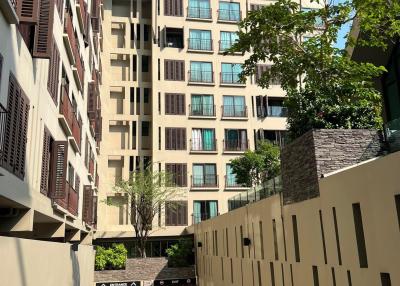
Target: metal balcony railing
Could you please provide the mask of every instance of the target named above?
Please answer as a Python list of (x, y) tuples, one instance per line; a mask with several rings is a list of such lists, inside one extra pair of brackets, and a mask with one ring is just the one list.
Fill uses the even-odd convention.
[(225, 176), (225, 187), (230, 188), (243, 188), (244, 186), (236, 182), (236, 178), (233, 176)]
[(225, 151), (244, 151), (248, 150), (249, 142), (248, 140), (223, 140), (224, 150)]
[(212, 51), (213, 49), (213, 43), (212, 39), (206, 39), (192, 38), (188, 38), (188, 48), (189, 50), (206, 51)]
[(218, 175), (214, 174), (208, 174), (204, 175), (192, 175), (191, 177), (192, 187), (199, 188), (205, 188), (214, 187), (218, 187)]
[(190, 104), (189, 106), (190, 116), (197, 116), (214, 117), (215, 115), (215, 105), (213, 104)]
[(239, 105), (223, 105), (222, 108), (222, 116), (225, 117), (229, 117), (246, 118), (248, 117), (248, 113), (247, 106)]
[(187, 10), (187, 18), (200, 19), (211, 19), (212, 13), (212, 9), (210, 8), (191, 7), (190, 7), (188, 7)]
[(240, 80), (240, 73), (238, 72), (222, 72), (220, 73), (221, 77), (221, 83), (228, 84), (242, 84), (242, 82)]
[(218, 15), (218, 20), (226, 21), (239, 22), (241, 19), (241, 11), (230, 9), (219, 9), (218, 11), (217, 9)]
[(214, 75), (213, 71), (205, 71), (191, 70), (187, 73), (189, 73), (189, 82), (196, 83), (213, 83), (214, 81)]
[(193, 151), (203, 151), (208, 152), (213, 151), (217, 151), (217, 141), (214, 137), (210, 140), (205, 140), (198, 138), (194, 139), (190, 139), (190, 150)]
[(6, 129), (5, 131), (6, 126), (8, 113), (6, 109), (3, 105), (0, 104), (0, 166), (3, 158), (4, 149), (5, 137)]

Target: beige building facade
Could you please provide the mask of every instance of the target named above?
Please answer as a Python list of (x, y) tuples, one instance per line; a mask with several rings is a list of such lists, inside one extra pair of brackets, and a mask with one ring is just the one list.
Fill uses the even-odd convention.
[(400, 260), (396, 250), (400, 239), (400, 192), (395, 174), (400, 167), (400, 151), (386, 156), (376, 158), (327, 175), (319, 181), (320, 197), (284, 206), (279, 194), (230, 212), (208, 221), (192, 226), (195, 234), (199, 285), (379, 285), (398, 285), (400, 281), (399, 270)]
[[(106, 0), (104, 4), (102, 59), (104, 70), (102, 92), (104, 111), (103, 135), (104, 141), (100, 167), (104, 174), (100, 181), (99, 201), (114, 196), (113, 187), (119, 179), (129, 179), (129, 173), (145, 166), (150, 161), (156, 170), (163, 170), (175, 175), (177, 185), (182, 187), (183, 195), (176, 200), (182, 201), (182, 206), (174, 218), (169, 219), (166, 208), (153, 224), (153, 237), (179, 236), (187, 226), (226, 212), (228, 208), (227, 199), (245, 189), (237, 185), (229, 167), (229, 161), (249, 150), (254, 150), (257, 139), (267, 139), (283, 145), (286, 126), (286, 111), (282, 104), (284, 93), (276, 80), (268, 90), (263, 90), (256, 85), (257, 77), (269, 64), (260, 64), (257, 74), (247, 80), (246, 84), (239, 83), (238, 76), (246, 55), (223, 55), (223, 51), (230, 47), (237, 37), (238, 21), (246, 16), (248, 12), (274, 1), (218, 1), (198, 0), (182, 1)], [(99, 203), (98, 239), (131, 238), (135, 235), (130, 223), (128, 207), (117, 207)], [(314, 7), (308, 2), (301, 7)]]

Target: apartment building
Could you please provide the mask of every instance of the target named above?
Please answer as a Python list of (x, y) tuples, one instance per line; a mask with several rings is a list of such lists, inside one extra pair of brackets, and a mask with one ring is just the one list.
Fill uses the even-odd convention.
[(100, 1), (64, 0), (26, 0), (11, 1), (1, 1), (0, 26), (0, 209), (0, 231), (2, 235), (34, 239), (43, 239), (53, 241), (91, 244), (96, 222), (97, 189), (98, 183), (97, 165), (101, 138), (101, 118), (99, 88), (101, 64), (99, 54)]
[[(186, 226), (203, 221), (228, 211), (227, 199), (245, 189), (237, 184), (229, 164), (230, 160), (255, 147), (257, 140), (268, 139), (280, 145), (284, 143), (286, 123), (286, 109), (282, 106), (284, 93), (277, 78), (266, 91), (257, 86), (257, 80), (261, 73), (269, 67), (267, 63), (260, 64), (255, 75), (244, 84), (238, 81), (241, 65), (247, 57), (240, 54), (222, 55), (237, 39), (238, 23), (251, 11), (274, 2), (259, 0), (248, 1), (172, 0), (161, 1), (105, 0), (104, 5), (102, 60), (104, 67), (102, 90), (103, 108), (103, 144), (100, 168), (105, 173), (100, 179), (99, 201), (111, 198), (124, 203), (124, 197), (115, 197), (112, 188), (118, 180), (129, 178), (129, 173), (153, 162), (154, 168), (174, 174), (175, 182), (184, 192), (177, 210), (168, 210), (168, 204), (153, 225), (155, 239), (163, 237), (178, 236), (183, 233)], [(99, 204), (98, 242), (113, 241), (117, 238), (134, 238), (133, 228), (129, 223), (129, 205), (125, 206), (118, 207)], [(159, 255), (167, 244), (155, 241), (155, 255)], [(305, 7), (313, 7), (308, 3)]]

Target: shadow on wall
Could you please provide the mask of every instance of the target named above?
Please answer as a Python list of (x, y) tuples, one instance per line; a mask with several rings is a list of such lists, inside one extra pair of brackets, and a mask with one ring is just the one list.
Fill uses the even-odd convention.
[[(72, 249), (72, 245), (71, 247), (70, 254), (72, 266), (72, 272), (73, 286), (80, 286), (80, 271), (79, 260), (77, 256), (77, 252)], [(76, 246), (78, 251), (79, 246), (77, 245)]]
[(19, 239), (15, 239), (17, 253), (19, 268), (21, 281), (22, 285), (20, 286), (28, 286), (27, 282), (25, 266), (23, 261), (24, 261), (23, 257), (23, 253), (21, 245), (21, 241)]

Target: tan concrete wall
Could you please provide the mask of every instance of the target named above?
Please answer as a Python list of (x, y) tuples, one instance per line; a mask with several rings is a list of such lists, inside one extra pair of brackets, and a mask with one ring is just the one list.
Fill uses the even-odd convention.
[[(274, 85), (266, 91), (262, 89), (249, 79), (246, 85), (232, 86), (220, 85), (221, 63), (243, 63), (247, 56), (237, 55), (224, 56), (219, 50), (220, 31), (238, 31), (237, 23), (223, 23), (217, 20), (218, 1), (210, 1), (213, 21), (199, 21), (186, 19), (188, 1), (183, 1), (184, 17), (164, 16), (164, 1), (130, 1), (136, 11), (130, 14), (128, 9), (113, 6), (112, 0), (105, 0), (103, 28), (104, 34), (102, 60), (104, 71), (102, 93), (104, 112), (103, 135), (104, 141), (100, 169), (110, 175), (101, 179), (99, 196), (101, 201), (111, 195), (114, 183), (114, 170), (109, 164), (109, 160), (115, 157), (122, 158), (124, 163), (121, 172), (124, 179), (129, 177), (129, 156), (151, 156), (154, 162), (161, 162), (161, 169), (164, 169), (165, 163), (187, 163), (188, 187), (183, 189), (183, 198), (188, 200), (188, 223), (192, 222), (193, 200), (217, 200), (219, 213), (224, 213), (228, 210), (227, 199), (241, 191), (240, 188), (225, 188), (226, 164), (241, 153), (223, 152), (224, 129), (246, 129), (250, 149), (254, 149), (254, 130), (286, 130), (286, 117), (271, 117), (260, 119), (253, 115), (252, 96), (265, 95), (272, 97), (283, 97), (284, 93), (280, 86)], [(99, 204), (99, 237), (133, 236), (133, 227), (125, 224), (114, 224), (119, 220), (112, 217), (118, 213), (109, 206)], [(190, 189), (190, 181), (193, 163), (215, 163), (220, 186), (211, 190), (201, 189), (194, 191)], [(217, 152), (192, 154), (189, 150), (192, 128), (215, 128), (215, 137), (217, 141)], [(191, 94), (213, 94), (216, 111), (216, 118), (189, 118), (189, 105), (191, 101)], [(244, 96), (249, 116), (246, 120), (240, 119), (227, 120), (222, 119), (221, 107), (223, 103), (223, 95), (233, 95)], [(214, 77), (214, 85), (188, 84), (190, 61), (212, 62)], [(158, 28), (163, 31), (164, 27), (184, 29), (184, 49), (166, 48), (157, 46)], [(188, 52), (189, 29), (210, 30), (213, 43), (213, 50), (204, 52)], [(165, 127), (186, 127), (187, 150), (177, 151), (165, 150)], [(164, 59), (185, 60), (185, 81), (164, 81)], [(186, 115), (165, 115), (165, 96), (168, 92), (185, 94)], [(137, 73), (129, 74), (124, 64), (116, 68), (110, 60), (118, 54), (125, 55), (131, 60), (126, 62), (132, 66), (132, 58), (138, 55)], [(150, 137), (148, 141), (152, 142), (151, 150), (143, 150), (140, 121), (151, 121)], [(137, 108), (135, 99), (135, 115), (130, 115), (129, 89), (132, 87), (141, 89), (141, 101)], [(116, 120), (124, 120), (129, 129), (128, 134), (120, 132), (109, 132), (109, 124)], [(237, 0), (240, 4), (242, 19), (250, 8), (250, 4), (262, 4), (267, 5), (274, 2), (257, 0), (248, 1)], [(150, 55), (151, 83), (147, 74), (141, 72), (140, 55)], [(141, 37), (140, 48), (132, 47), (130, 38), (133, 23), (135, 38), (137, 34), (137, 24), (141, 24)], [(170, 227), (157, 230), (152, 235), (164, 235), (179, 234), (183, 231), (183, 227)], [(151, 115), (146, 114), (143, 99), (143, 88), (151, 88), (150, 98)], [(121, 138), (131, 140), (132, 121), (136, 121), (137, 135), (130, 144), (125, 144), (126, 148), (121, 148)], [(123, 108), (117, 108), (114, 87), (125, 87), (124, 92), (119, 97)], [(151, 36), (148, 43), (143, 41), (144, 24), (151, 25)], [(316, 8), (317, 4), (303, 1), (303, 5)], [(151, 12), (151, 18), (142, 18), (143, 12)], [(160, 60), (160, 80), (158, 80), (158, 60)], [(161, 128), (161, 150), (159, 146), (159, 128)], [(127, 75), (123, 81), (121, 76), (123, 69)], [(160, 15), (157, 14), (157, 3), (160, 3)], [(141, 110), (140, 116), (136, 114), (137, 109)], [(163, 42), (162, 33), (159, 40)], [(160, 92), (160, 103), (157, 97)], [(137, 146), (134, 150), (130, 146)]]
[(92, 246), (87, 246), (79, 245), (78, 251), (72, 251), (70, 244), (31, 240), (7, 237), (0, 237), (0, 255), (2, 258), (0, 262), (0, 269), (1, 285), (39, 286), (44, 285), (86, 286), (93, 285), (94, 277), (94, 251)]
[[(390, 273), (392, 285), (400, 285), (400, 257), (397, 252), (400, 241), (399, 223), (396, 211), (395, 198), (400, 192), (398, 181), (398, 171), (400, 167), (400, 151), (336, 173), (320, 180), (320, 197), (299, 203), (281, 207), (281, 197), (277, 195), (228, 213), (211, 220), (195, 225), (194, 229), (196, 241), (202, 243), (202, 247), (197, 247), (197, 263), (200, 285), (246, 285), (271, 285), (270, 262), (274, 265), (275, 285), (314, 285), (312, 266), (318, 266), (319, 285), (333, 286), (332, 269), (335, 273), (336, 285), (348, 285), (348, 270), (351, 276), (352, 285), (372, 286), (381, 285), (380, 273)], [(368, 268), (360, 268), (352, 204), (360, 202), (368, 263)], [(300, 262), (296, 262), (295, 255), (292, 215), (297, 217)], [(332, 207), (336, 209), (338, 231), (342, 264), (339, 263)], [(244, 237), (250, 238), (251, 246), (243, 246), (243, 257), (241, 259), (240, 226), (243, 227)], [(272, 219), (276, 221), (278, 256), (276, 260), (275, 255)], [(319, 211), (321, 210), (325, 239), (327, 263), (325, 263)], [(260, 222), (262, 222), (262, 239), (264, 247), (264, 259), (261, 250)], [(213, 242), (212, 231), (217, 231), (217, 244)], [(214, 252), (217, 246), (219, 255)], [(258, 263), (260, 263), (260, 274), (258, 270)], [(231, 273), (233, 273), (233, 282), (231, 282)], [(294, 284), (290, 284), (293, 276)], [(231, 261), (233, 266), (231, 271), (230, 265)], [(259, 273), (261, 278), (261, 284), (259, 282)]]

